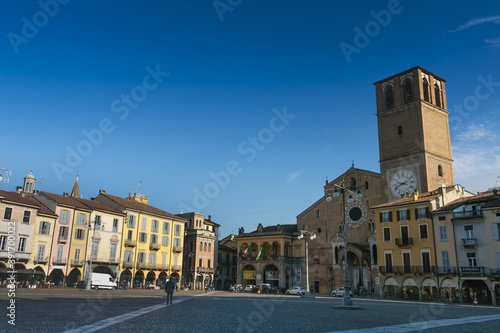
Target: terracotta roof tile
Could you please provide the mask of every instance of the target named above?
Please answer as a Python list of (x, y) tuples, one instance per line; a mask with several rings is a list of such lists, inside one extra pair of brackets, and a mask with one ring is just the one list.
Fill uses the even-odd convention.
[(135, 210), (142, 211), (157, 215), (166, 217), (171, 219), (182, 220), (186, 221), (184, 218), (174, 215), (154, 207), (134, 200), (130, 199), (123, 198), (105, 193), (99, 193), (102, 195), (124, 207)]

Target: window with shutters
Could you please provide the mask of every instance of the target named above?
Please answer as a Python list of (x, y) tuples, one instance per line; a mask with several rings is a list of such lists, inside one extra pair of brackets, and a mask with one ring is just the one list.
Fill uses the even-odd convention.
[(23, 223), (29, 223), (30, 221), (31, 211), (27, 210), (24, 211), (23, 219)]
[(389, 227), (384, 227), (383, 230), (383, 236), (384, 242), (390, 242), (391, 240), (391, 228)]
[(408, 221), (408, 211), (406, 210), (402, 210), (398, 211), (398, 221)]
[(49, 222), (41, 221), (39, 227), (39, 234), (49, 235), (50, 233), (50, 224)]
[(429, 238), (428, 235), (428, 225), (426, 224), (419, 224), (419, 228), (420, 238), (422, 240), (427, 240)]
[(2, 219), (6, 220), (10, 220), (12, 215), (12, 208), (8, 207), (6, 207), (4, 213), (4, 218)]
[(136, 216), (134, 215), (129, 215), (127, 221), (127, 227), (130, 228), (135, 228), (135, 222)]
[(392, 212), (382, 212), (381, 215), (381, 221), (384, 222), (391, 222), (392, 218)]
[(500, 240), (500, 223), (494, 223), (492, 224), (492, 228), (493, 236), (494, 240)]
[(445, 226), (440, 226), (439, 229), (440, 237), (440, 241), (446, 241), (448, 240), (447, 231), (447, 227)]
[(419, 219), (426, 219), (427, 217), (427, 208), (423, 207), (425, 208), (417, 208), (416, 210), (418, 220)]

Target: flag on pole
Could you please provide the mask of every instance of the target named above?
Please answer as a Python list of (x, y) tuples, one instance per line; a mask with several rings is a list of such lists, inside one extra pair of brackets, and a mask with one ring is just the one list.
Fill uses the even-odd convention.
[(250, 253), (250, 248), (249, 246), (244, 250), (242, 255), (243, 257), (247, 257)]
[(260, 257), (262, 253), (263, 247), (261, 246), (260, 250), (256, 258), (257, 261)]

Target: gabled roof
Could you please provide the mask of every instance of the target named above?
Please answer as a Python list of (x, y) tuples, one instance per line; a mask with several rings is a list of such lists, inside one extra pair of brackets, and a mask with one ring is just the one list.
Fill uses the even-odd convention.
[(463, 205), (484, 203), (490, 201), (494, 201), (491, 199), (496, 199), (494, 194), (490, 192), (486, 192), (484, 193), (480, 193), (474, 196), (462, 198), (457, 199), (446, 205), (434, 211), (434, 212), (438, 212), (451, 211)]
[(51, 199), (59, 205), (64, 205), (64, 206), (76, 208), (80, 210), (85, 210), (89, 211), (91, 207), (89, 207), (82, 202), (75, 198), (68, 196), (45, 192), (39, 192), (44, 195)]
[(78, 198), (73, 198), (83, 203), (85, 205), (94, 210), (106, 211), (109, 212), (117, 214), (124, 215), (124, 213), (104, 203), (97, 201)]
[(129, 209), (152, 214), (165, 217), (170, 219), (181, 220), (185, 222), (184, 218), (177, 216), (154, 207), (137, 201), (136, 200), (123, 198), (105, 193), (103, 191), (98, 195), (101, 195), (116, 203), (124, 208), (124, 210)]
[(418, 203), (428, 203), (442, 195), (440, 193), (436, 193), (436, 191), (431, 191), (433, 192), (428, 192), (420, 194), (419, 194), (417, 199), (415, 200), (414, 196), (410, 194), (410, 197), (406, 197), (395, 201), (389, 202), (375, 206), (371, 207), (371, 209), (377, 209), (395, 206), (399, 206)]
[(52, 217), (57, 218), (57, 215), (40, 201), (36, 200), (34, 196), (30, 195), (22, 195), (15, 192), (8, 192), (0, 190), (0, 195), (2, 200), (32, 206), (36, 206), (38, 209), (38, 214), (46, 215)]

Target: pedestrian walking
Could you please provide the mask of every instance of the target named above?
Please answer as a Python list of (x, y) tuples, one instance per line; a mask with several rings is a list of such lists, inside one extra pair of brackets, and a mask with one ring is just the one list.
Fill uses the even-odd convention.
[(165, 291), (167, 295), (167, 304), (172, 304), (172, 295), (174, 291), (176, 285), (174, 280), (175, 279), (171, 278), (166, 282), (165, 287)]

